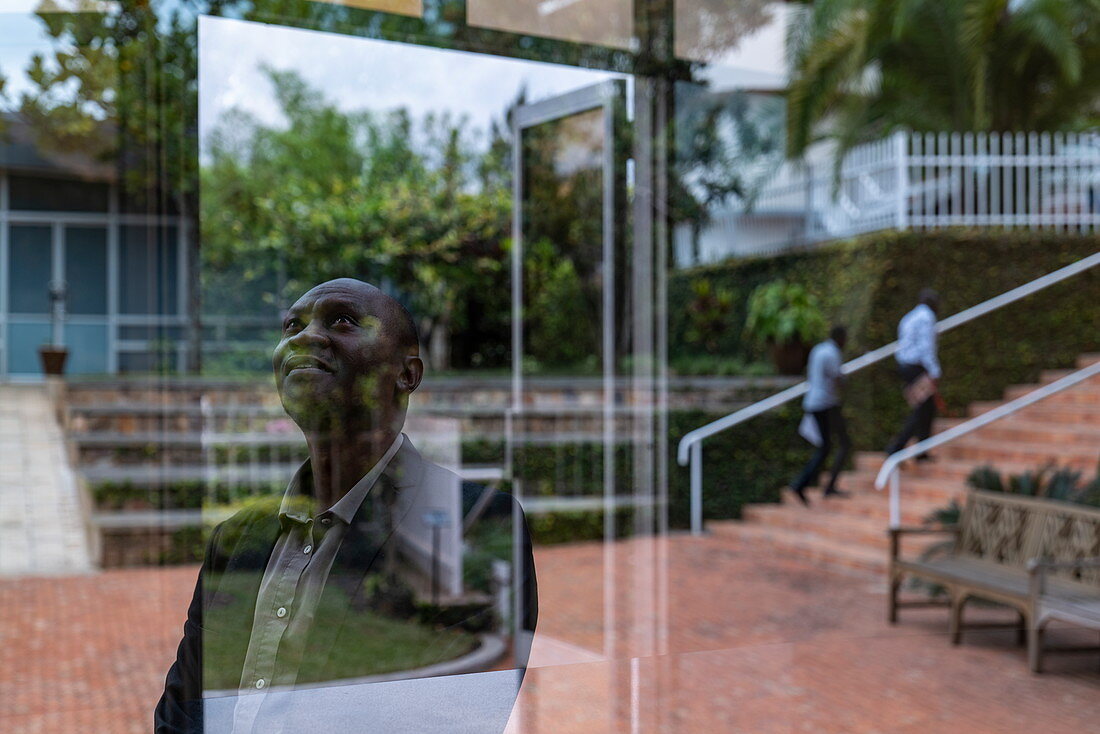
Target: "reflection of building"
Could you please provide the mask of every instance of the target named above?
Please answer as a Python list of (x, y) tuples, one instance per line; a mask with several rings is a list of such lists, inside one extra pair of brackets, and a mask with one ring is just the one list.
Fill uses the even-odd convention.
[(68, 373), (136, 372), (183, 366), (186, 313), (186, 264), (180, 220), (173, 216), (150, 216), (146, 205), (125, 196), (113, 166), (79, 154), (50, 154), (35, 146), (29, 126), (10, 117), (4, 124), (4, 138), (0, 140), (0, 378), (40, 375), (37, 347), (50, 340), (50, 306), (48, 291), (51, 281), (62, 281), (68, 286), (63, 341), (69, 349)]

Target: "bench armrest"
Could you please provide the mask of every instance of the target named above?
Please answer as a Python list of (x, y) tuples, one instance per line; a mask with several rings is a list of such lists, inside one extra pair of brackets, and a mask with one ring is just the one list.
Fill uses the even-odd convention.
[(904, 535), (949, 534), (957, 536), (959, 532), (959, 527), (955, 524), (950, 525), (926, 526), (903, 526), (895, 528), (889, 528), (890, 548), (890, 559), (894, 560), (898, 559), (900, 551), (900, 538)]
[(1057, 562), (1040, 558), (1032, 558), (1027, 561), (1026, 567), (1030, 577), (1030, 594), (1035, 599), (1045, 593), (1046, 572), (1061, 570), (1073, 570), (1091, 568), (1100, 568), (1100, 557), (1093, 557), (1067, 561)]

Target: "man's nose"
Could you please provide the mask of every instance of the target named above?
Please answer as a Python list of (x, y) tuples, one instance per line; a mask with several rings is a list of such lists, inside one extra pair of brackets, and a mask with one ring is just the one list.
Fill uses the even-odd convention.
[(317, 321), (312, 321), (304, 328), (299, 331), (288, 339), (289, 344), (303, 347), (313, 345), (320, 345), (327, 344), (328, 340), (327, 335)]

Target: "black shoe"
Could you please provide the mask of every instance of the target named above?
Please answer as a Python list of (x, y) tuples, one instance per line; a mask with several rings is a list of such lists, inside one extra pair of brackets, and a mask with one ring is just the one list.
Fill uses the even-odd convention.
[(803, 489), (799, 489), (791, 488), (792, 493), (801, 501), (804, 506), (809, 507), (810, 503)]
[(828, 498), (832, 497), (839, 498), (847, 498), (851, 496), (850, 492), (843, 490), (834, 488), (830, 488), (823, 493), (823, 497)]

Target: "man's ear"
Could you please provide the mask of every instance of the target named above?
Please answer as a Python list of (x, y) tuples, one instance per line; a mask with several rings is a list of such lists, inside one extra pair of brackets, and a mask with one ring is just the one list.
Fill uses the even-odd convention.
[(424, 371), (423, 361), (417, 356), (406, 356), (404, 360), (402, 368), (397, 378), (397, 386), (400, 391), (406, 393), (411, 393), (417, 389), (423, 377)]

